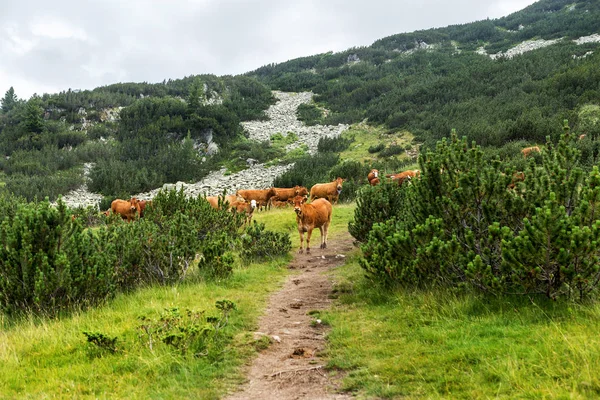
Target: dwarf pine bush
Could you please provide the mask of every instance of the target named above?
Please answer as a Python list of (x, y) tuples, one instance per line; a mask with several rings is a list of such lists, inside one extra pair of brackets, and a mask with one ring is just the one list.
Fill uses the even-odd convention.
[(595, 293), (600, 277), (597, 259), (600, 248), (600, 220), (598, 213), (600, 176), (596, 166), (586, 174), (579, 164), (579, 155), (573, 136), (567, 128), (558, 143), (547, 143), (539, 161), (529, 160), (524, 175), (525, 181), (515, 180), (513, 176), (517, 172), (513, 165), (499, 160), (486, 161), (480, 148), (453, 134), (450, 139), (439, 142), (435, 149), (420, 157), (421, 178), (394, 190), (383, 185), (362, 192), (350, 230), (357, 239), (363, 240), (367, 231), (367, 240), (362, 246), (363, 256), (359, 263), (374, 280), (388, 284), (407, 284), (421, 286), (436, 284), (454, 287), (467, 287), (495, 293), (543, 294), (551, 298), (572, 297), (584, 298)]

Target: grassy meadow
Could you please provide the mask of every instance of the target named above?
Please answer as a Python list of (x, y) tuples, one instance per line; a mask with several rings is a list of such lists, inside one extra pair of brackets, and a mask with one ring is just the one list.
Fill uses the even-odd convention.
[(357, 260), (357, 252), (346, 260), (345, 267), (334, 272), (336, 303), (334, 309), (320, 316), (332, 327), (327, 355), (330, 368), (347, 370), (343, 388), (357, 394), (359, 398), (454, 398), (473, 399), (496, 398), (555, 398), (592, 399), (600, 396), (600, 305), (556, 303), (542, 298), (489, 298), (478, 295), (460, 294), (440, 290), (420, 291), (403, 289), (385, 292), (366, 281)]
[[(350, 129), (343, 132), (342, 137), (348, 139), (354, 139), (353, 143), (350, 144), (349, 148), (340, 153), (340, 159), (347, 161), (357, 161), (371, 163), (378, 160), (378, 153), (369, 153), (368, 148), (383, 144), (386, 147), (394, 145), (405, 147), (413, 143), (414, 135), (406, 131), (390, 133), (385, 128), (378, 126), (370, 126), (363, 123), (352, 125)], [(396, 156), (392, 156), (402, 161), (408, 159), (408, 155), (404, 152)], [(397, 172), (395, 171), (384, 171), (387, 172)]]

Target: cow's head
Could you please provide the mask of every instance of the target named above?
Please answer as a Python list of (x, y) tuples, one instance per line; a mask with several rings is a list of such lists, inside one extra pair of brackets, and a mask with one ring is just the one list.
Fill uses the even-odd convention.
[(257, 208), (257, 201), (253, 199), (250, 202), (250, 206), (252, 211), (253, 210)]
[(342, 184), (344, 180), (340, 177), (339, 177), (334, 181), (336, 184), (337, 193), (340, 194), (342, 190)]
[(378, 173), (380, 172), (376, 169), (372, 169), (370, 172), (371, 175), (372, 173), (374, 178), (378, 178)]
[(307, 199), (306, 196), (296, 196), (294, 199), (294, 212), (298, 215), (296, 216), (302, 217), (302, 207)]
[(296, 186), (296, 195), (301, 196), (308, 196), (309, 193), (308, 192), (307, 188), (303, 186)]
[(130, 211), (133, 212), (139, 211), (140, 207), (139, 200), (134, 197), (133, 196), (130, 200)]

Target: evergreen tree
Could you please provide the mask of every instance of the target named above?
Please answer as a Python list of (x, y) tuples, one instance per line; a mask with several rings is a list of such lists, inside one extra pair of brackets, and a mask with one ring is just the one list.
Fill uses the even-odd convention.
[(21, 123), (23, 128), (26, 132), (38, 134), (42, 132), (44, 128), (43, 112), (41, 100), (36, 94), (28, 101), (26, 105), (23, 119)]
[(4, 113), (9, 112), (17, 103), (17, 97), (15, 93), (14, 88), (11, 86), (7, 92), (6, 92), (4, 97), (1, 101), (2, 103), (1, 108)]

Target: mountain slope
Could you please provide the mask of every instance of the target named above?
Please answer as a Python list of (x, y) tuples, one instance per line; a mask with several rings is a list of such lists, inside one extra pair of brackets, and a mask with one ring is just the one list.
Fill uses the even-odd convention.
[[(600, 102), (600, 60), (598, 36), (591, 36), (600, 32), (600, 3), (592, 1), (543, 0), (504, 18), (395, 35), (379, 40), (369, 47), (355, 48), (339, 53), (329, 53), (295, 59), (281, 64), (265, 66), (247, 74), (279, 90), (310, 90), (317, 94), (316, 103), (332, 110), (327, 116), (322, 115), (316, 120), (326, 123), (353, 123), (367, 118), (372, 124), (385, 124), (389, 129), (408, 129), (431, 146), (439, 138), (447, 136), (452, 127), (485, 145), (500, 146), (511, 139), (542, 143), (546, 136), (555, 134), (563, 118), (576, 125), (579, 108), (586, 104)], [(553, 45), (536, 49), (542, 42), (524, 47), (527, 52), (515, 57), (490, 57), (485, 54), (503, 53), (527, 40), (557, 40)], [(588, 41), (574, 41), (583, 36), (588, 37)]]

